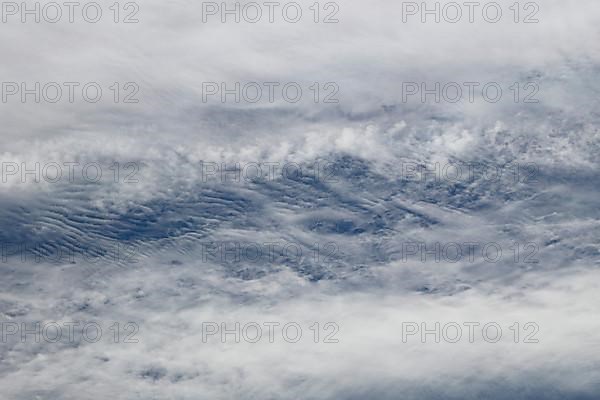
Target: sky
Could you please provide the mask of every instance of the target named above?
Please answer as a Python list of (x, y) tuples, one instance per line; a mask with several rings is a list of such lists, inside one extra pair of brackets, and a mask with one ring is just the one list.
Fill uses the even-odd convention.
[(17, 3), (0, 3), (1, 146), (0, 151), (0, 388), (5, 399), (238, 399), (596, 399), (600, 390), (598, 322), (600, 243), (598, 189), (600, 181), (599, 74), (600, 3), (594, 0), (465, 2), (395, 2), (389, 0), (316, 2), (198, 2), (180, 0), (139, 2)]

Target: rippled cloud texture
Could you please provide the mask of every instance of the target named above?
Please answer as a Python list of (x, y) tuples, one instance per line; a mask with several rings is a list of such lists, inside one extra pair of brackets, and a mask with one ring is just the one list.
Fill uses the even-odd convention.
[(594, 0), (497, 1), (494, 8), (447, 2), (434, 2), (352, 1), (279, 3), (272, 11), (263, 3), (173, 1), (79, 3), (72, 13), (60, 2), (61, 20), (45, 2), (39, 3), (39, 23), (35, 21), (36, 2), (2, 4), (1, 38), (2, 128), (0, 203), (0, 398), (5, 399), (324, 399), (597, 399), (600, 393), (600, 320), (595, 317), (600, 299), (600, 113), (600, 3)]

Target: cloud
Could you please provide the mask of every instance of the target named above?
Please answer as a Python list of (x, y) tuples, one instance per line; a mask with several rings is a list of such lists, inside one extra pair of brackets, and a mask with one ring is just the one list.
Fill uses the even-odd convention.
[[(419, 14), (402, 23), (402, 2), (377, 1), (320, 3), (319, 21), (334, 11), (339, 23), (314, 23), (313, 2), (299, 2), (304, 12), (301, 22), (290, 23), (277, 13), (275, 23), (221, 22), (218, 14), (202, 22), (202, 2), (179, 1), (140, 3), (134, 24), (113, 23), (112, 2), (98, 1), (104, 13), (101, 22), (21, 23), (17, 14), (0, 24), (3, 79), (0, 224), (0, 320), (3, 329), (37, 322), (98, 322), (103, 328), (102, 340), (22, 341), (17, 333), (0, 344), (0, 384), (9, 399), (135, 398), (178, 399), (324, 399), (387, 398), (592, 399), (598, 392), (597, 322), (592, 318), (598, 298), (597, 269), (600, 258), (597, 197), (599, 155), (597, 50), (599, 3), (592, 1), (545, 1), (536, 14), (539, 24), (514, 23), (513, 1), (498, 1), (505, 14), (495, 25), (475, 14), (476, 21), (421, 23)], [(500, 342), (474, 341), (422, 343), (419, 333), (402, 340), (408, 323), (444, 326), (472, 322), (497, 323), (504, 331)], [(219, 324), (280, 322), (274, 342), (221, 341), (218, 333), (203, 341), (207, 322)], [(296, 344), (286, 341), (280, 329), (287, 323), (298, 323), (304, 334)], [(503, 249), (499, 260), (491, 262), (481, 250), (491, 243)], [(489, 101), (486, 83), (503, 90), (498, 102)], [(466, 253), (453, 260), (455, 245), (477, 252), (472, 261)], [(290, 101), (285, 86), (303, 91), (298, 103)], [(55, 85), (63, 91), (59, 102), (46, 101)], [(40, 102), (20, 92), (37, 86)], [(536, 325), (539, 343), (523, 343)], [(322, 343), (335, 327), (336, 323), (338, 343)], [(257, 87), (263, 92), (259, 102), (247, 101)], [(458, 102), (447, 100), (458, 86), (463, 91)], [(137, 325), (136, 343), (122, 343)], [(103, 96), (95, 103), (88, 98), (98, 86)], [(252, 258), (247, 249), (259, 247), (263, 257)], [(521, 3), (520, 20), (533, 10)], [(66, 82), (76, 82), (71, 103)], [(222, 97), (221, 90), (237, 87), (239, 92)], [(114, 342), (115, 323), (119, 322), (119, 344)], [(468, 82), (478, 83), (470, 100)], [(136, 7), (120, 9), (122, 19)], [(53, 182), (57, 165), (63, 174)]]

